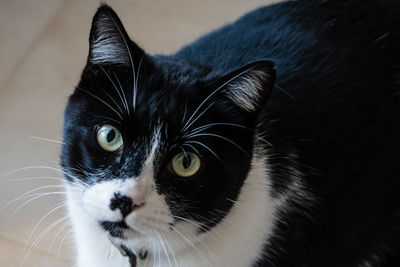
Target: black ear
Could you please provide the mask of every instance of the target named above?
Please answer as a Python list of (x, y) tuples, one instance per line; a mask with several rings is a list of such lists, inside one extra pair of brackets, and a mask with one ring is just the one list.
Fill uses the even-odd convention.
[(131, 41), (120, 20), (115, 12), (107, 5), (103, 4), (98, 9), (93, 19), (90, 34), (89, 42), (90, 46), (89, 51), (89, 62), (92, 64), (113, 64), (129, 66), (131, 64), (135, 65), (135, 64), (142, 56), (143, 50)]
[(224, 86), (223, 92), (228, 99), (245, 111), (251, 112), (255, 112), (261, 109), (267, 101), (273, 87), (275, 79), (275, 71), (273, 62), (264, 60), (251, 63), (225, 76), (221, 81), (223, 88)]

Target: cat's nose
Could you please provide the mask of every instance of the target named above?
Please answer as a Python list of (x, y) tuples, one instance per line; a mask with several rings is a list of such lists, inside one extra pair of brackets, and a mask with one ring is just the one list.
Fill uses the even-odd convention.
[(111, 200), (110, 205), (110, 209), (113, 210), (119, 209), (123, 217), (125, 217), (134, 210), (136, 209), (144, 204), (144, 202), (143, 198), (139, 197), (133, 199), (118, 192), (114, 193), (114, 197)]

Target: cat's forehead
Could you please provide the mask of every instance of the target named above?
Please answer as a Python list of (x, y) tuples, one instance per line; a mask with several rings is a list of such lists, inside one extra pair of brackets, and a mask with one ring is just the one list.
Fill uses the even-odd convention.
[(158, 120), (167, 121), (173, 120), (180, 116), (187, 110), (191, 110), (196, 105), (205, 97), (207, 89), (206, 83), (200, 78), (192, 76), (192, 71), (186, 70), (178, 71), (180, 65), (172, 64), (170, 62), (163, 65), (163, 67), (151, 72), (144, 70), (138, 73), (133, 73), (129, 69), (112, 66), (92, 65), (86, 68), (81, 80), (76, 89), (74, 100), (81, 101), (86, 104), (81, 106), (82, 112), (88, 115), (108, 117), (121, 122), (131, 121), (133, 120), (137, 123), (146, 122), (153, 130)]

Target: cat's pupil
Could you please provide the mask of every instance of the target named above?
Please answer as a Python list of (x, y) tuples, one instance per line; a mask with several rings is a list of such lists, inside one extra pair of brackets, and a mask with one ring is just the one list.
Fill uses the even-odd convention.
[(189, 156), (185, 156), (183, 159), (182, 164), (185, 169), (189, 168), (190, 164), (191, 164), (191, 160)]
[(107, 135), (107, 142), (111, 142), (115, 138), (116, 134), (114, 130), (110, 130), (108, 134)]

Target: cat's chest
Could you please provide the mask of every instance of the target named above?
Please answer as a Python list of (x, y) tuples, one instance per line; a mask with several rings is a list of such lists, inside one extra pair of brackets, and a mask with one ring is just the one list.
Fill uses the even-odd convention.
[(114, 238), (112, 244), (109, 237), (103, 232), (87, 214), (85, 210), (74, 199), (74, 193), (69, 195), (69, 204), (72, 221), (74, 225), (79, 254), (79, 266), (131, 266), (128, 257), (123, 256), (116, 247), (123, 245), (134, 251), (140, 251), (143, 247), (147, 247), (146, 256), (141, 259), (137, 256), (137, 266), (251, 266), (262, 256), (264, 247), (268, 242), (268, 237), (274, 229), (274, 211), (279, 204), (269, 196), (269, 185), (267, 173), (265, 167), (265, 159), (254, 157), (251, 170), (241, 189), (240, 193), (231, 210), (218, 225), (201, 234), (196, 234), (188, 231), (189, 224), (175, 229), (177, 234), (175, 239), (166, 238), (165, 233), (157, 233), (158, 238), (144, 238), (145, 242), (138, 242), (134, 239), (124, 239)]

